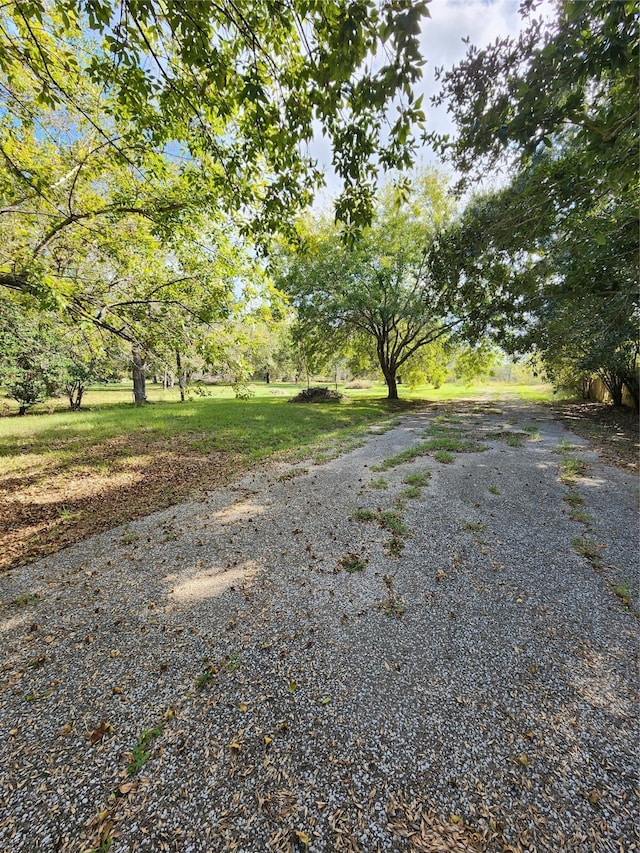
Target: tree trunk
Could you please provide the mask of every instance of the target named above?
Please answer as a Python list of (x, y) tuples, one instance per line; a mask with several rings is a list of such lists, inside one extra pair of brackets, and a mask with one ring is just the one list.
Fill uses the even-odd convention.
[(179, 351), (176, 351), (176, 367), (178, 376), (180, 393), (180, 398), (181, 402), (185, 402), (186, 373), (182, 371), (181, 355)]
[(385, 376), (385, 380), (388, 387), (388, 394), (387, 399), (392, 400), (399, 400), (398, 391), (396, 377), (394, 371), (389, 371)]
[(133, 381), (134, 389), (134, 402), (136, 406), (142, 406), (146, 401), (146, 393), (145, 364), (146, 356), (139, 344), (134, 344), (132, 347)]
[(381, 337), (377, 341), (377, 350), (378, 360), (386, 383), (388, 388), (388, 392), (387, 399), (392, 400), (398, 400), (398, 393), (396, 373), (397, 370), (395, 360), (391, 360), (387, 355), (387, 348), (385, 339)]

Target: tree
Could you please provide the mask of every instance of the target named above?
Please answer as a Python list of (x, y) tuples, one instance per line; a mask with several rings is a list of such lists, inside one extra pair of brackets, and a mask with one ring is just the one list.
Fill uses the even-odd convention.
[(639, 47), (636, 3), (628, 2), (558, 0), (556, 17), (546, 23), (531, 17), (538, 2), (527, 0), (521, 6), (529, 21), (516, 39), (500, 38), (482, 51), (471, 45), (463, 62), (449, 70), (439, 69), (441, 89), (433, 102), (447, 105), (456, 126), (455, 138), (433, 134), (425, 136), (456, 164), (465, 183), (482, 172), (493, 171), (505, 162), (526, 164), (541, 147), (553, 148), (559, 138), (570, 137), (583, 155), (587, 184), (593, 175), (614, 173), (632, 183), (637, 175), (638, 155), (638, 119)]
[(64, 362), (54, 330), (46, 317), (30, 316), (11, 303), (1, 305), (0, 316), (0, 380), (7, 390), (7, 396), (17, 401), (19, 405), (19, 414), (23, 415), (35, 404), (43, 401), (57, 392), (63, 380), (64, 372)]
[[(345, 187), (336, 207), (350, 235), (368, 218), (377, 171), (409, 164), (416, 143), (410, 128), (424, 117), (410, 89), (422, 71), (417, 39), (429, 0), (383, 0), (378, 4), (348, 0), (296, 0), (210, 4), (169, 0), (122, 4), (113, 0), (33, 0), (3, 5), (0, 16), (0, 287), (37, 297), (43, 309), (54, 309), (68, 322), (89, 322), (129, 343), (137, 403), (144, 402), (145, 355), (168, 347), (173, 354), (193, 344), (193, 326), (220, 321), (228, 312), (240, 263), (250, 267), (240, 245), (267, 242), (271, 233), (284, 230), (322, 182), (322, 175), (307, 150), (315, 128), (320, 128), (333, 145), (333, 164)], [(399, 106), (399, 118), (387, 133), (386, 114), (391, 102)]]
[[(163, 158), (180, 156), (191, 185), (178, 198), (170, 198), (168, 206), (182, 206), (195, 194), (213, 208), (244, 216), (247, 233), (279, 230), (322, 183), (322, 175), (307, 150), (316, 125), (333, 146), (333, 167), (345, 184), (336, 209), (349, 228), (365, 221), (370, 214), (373, 184), (379, 169), (400, 168), (410, 164), (415, 145), (411, 127), (425, 118), (411, 92), (424, 64), (419, 49), (420, 22), (428, 13), (428, 0), (367, 0), (287, 0), (283, 2), (193, 3), (171, 0), (121, 4), (118, 0), (34, 0), (4, 5), (0, 14), (0, 70), (4, 73), (5, 117), (4, 160), (15, 178), (46, 197), (56, 180), (40, 184), (12, 158), (11, 139), (39, 121), (42, 110), (67, 111), (72, 121), (89, 124), (94, 134), (92, 146), (141, 171), (148, 188), (162, 187)], [(398, 106), (398, 120), (388, 129), (387, 110), (392, 103)], [(99, 94), (100, 107), (97, 111), (91, 94)]]
[(304, 231), (304, 250), (285, 258), (283, 274), (278, 278), (278, 286), (289, 295), (297, 312), (301, 337), (318, 339), (329, 349), (338, 349), (355, 336), (364, 336), (374, 344), (379, 366), (387, 383), (389, 399), (398, 399), (397, 372), (416, 351), (447, 334), (459, 324), (459, 318), (450, 315), (451, 302), (432, 277), (427, 259), (428, 249), (439, 229), (454, 213), (442, 178), (434, 172), (425, 172), (401, 192), (390, 184), (383, 188), (373, 221), (354, 246), (345, 246), (335, 228), (325, 220), (311, 223)]
[(535, 348), (549, 372), (565, 374), (571, 361), (576, 375), (586, 370), (609, 376), (615, 399), (620, 398), (619, 377), (633, 394), (638, 380), (634, 370), (638, 321), (637, 234), (638, 186), (638, 37), (634, 4), (563, 0), (552, 23), (532, 22), (517, 40), (501, 39), (483, 52), (471, 47), (465, 61), (442, 76), (443, 90), (438, 99), (448, 103), (457, 125), (456, 139), (436, 139), (436, 143), (464, 173), (463, 183), (485, 170), (507, 163), (512, 175), (509, 185), (493, 194), (472, 200), (458, 226), (443, 239), (438, 262), (461, 287), (484, 286), (487, 281), (503, 278), (506, 297), (495, 316), (494, 331), (513, 353)]

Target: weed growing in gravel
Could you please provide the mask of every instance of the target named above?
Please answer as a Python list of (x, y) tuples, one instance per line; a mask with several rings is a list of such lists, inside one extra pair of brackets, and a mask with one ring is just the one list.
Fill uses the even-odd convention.
[(196, 677), (195, 682), (196, 689), (199, 691), (203, 690), (206, 685), (215, 678), (216, 672), (215, 668), (212, 666), (208, 666), (205, 670)]
[(454, 461), (454, 457), (452, 453), (446, 450), (439, 450), (434, 453), (434, 458), (439, 462), (443, 464), (450, 464)]
[(492, 494), (496, 495), (500, 495), (501, 493), (499, 489), (494, 485), (490, 485), (487, 490)]
[(242, 666), (242, 663), (237, 653), (231, 653), (225, 660), (221, 666), (229, 672), (234, 672)]
[(571, 490), (567, 491), (563, 497), (563, 500), (567, 503), (573, 508), (576, 508), (582, 506), (584, 502), (584, 498), (580, 494), (574, 490), (570, 489)]
[[(376, 521), (382, 529), (389, 531), (392, 535), (387, 547), (388, 553), (394, 556), (399, 556), (404, 546), (403, 537), (409, 533), (408, 529), (405, 525), (400, 514), (397, 510), (379, 510), (375, 512), (369, 509), (360, 508), (351, 515), (353, 520), (362, 521)], [(396, 505), (400, 510), (404, 506), (401, 500), (397, 498)]]
[(285, 482), (308, 473), (309, 469), (306, 467), (301, 468), (295, 468), (285, 472), (278, 476), (276, 479), (279, 482)]
[(426, 430), (424, 434), (427, 439), (403, 451), (395, 456), (386, 459), (377, 465), (371, 467), (372, 472), (380, 472), (410, 462), (419, 457), (428, 454), (432, 454), (440, 461), (453, 461), (442, 454), (447, 454), (467, 452), (480, 452), (488, 449), (487, 446), (466, 438), (457, 430), (447, 429), (437, 426)]
[(463, 452), (469, 443), (459, 438), (455, 438), (442, 436), (443, 437), (433, 437), (426, 443), (428, 451), (433, 451), (444, 450), (450, 452)]
[(572, 539), (572, 545), (577, 554), (589, 561), (594, 568), (599, 568), (601, 561), (600, 553), (596, 545), (591, 541), (584, 537)]
[(408, 462), (412, 461), (416, 458), (427, 453), (428, 449), (425, 443), (421, 443), (403, 451), (395, 456), (387, 458), (377, 465), (371, 466), (371, 470), (375, 472), (381, 472)]
[(387, 489), (389, 484), (385, 478), (381, 477), (377, 479), (370, 482), (370, 487), (376, 489)]
[(560, 465), (561, 472), (560, 479), (565, 485), (572, 486), (578, 478), (585, 476), (587, 469), (587, 465), (585, 461), (578, 458), (570, 456), (564, 456)]
[(458, 424), (462, 424), (465, 422), (463, 418), (459, 416), (455, 415), (439, 415), (432, 419), (432, 423), (437, 424), (443, 423)]
[(362, 571), (367, 567), (367, 560), (362, 558), (360, 555), (352, 552), (342, 557), (339, 563), (339, 567), (345, 570), (346, 572), (351, 573)]
[(148, 747), (154, 739), (158, 737), (163, 731), (159, 728), (146, 730), (141, 735), (137, 743), (133, 748), (131, 752), (132, 759), (127, 766), (127, 772), (130, 776), (135, 774), (144, 766), (151, 756), (151, 751)]
[(394, 579), (388, 575), (384, 575), (382, 580), (385, 586), (385, 599), (379, 604), (379, 608), (389, 617), (394, 617), (399, 618), (404, 614), (405, 610), (404, 604), (402, 599), (396, 591)]
[(370, 509), (363, 508), (359, 508), (353, 511), (351, 516), (352, 520), (362, 522), (366, 522), (374, 520), (377, 518), (377, 513)]
[(485, 525), (480, 522), (467, 522), (464, 526), (466, 530), (473, 532), (481, 532), (485, 529)]
[(594, 518), (588, 513), (578, 508), (574, 508), (570, 510), (569, 516), (572, 520), (583, 524), (587, 526), (590, 525)]
[(377, 424), (369, 429), (374, 432), (378, 435), (381, 435), (400, 425), (402, 422), (402, 418), (393, 418), (392, 420), (378, 424)]
[(512, 433), (507, 436), (506, 441), (507, 445), (511, 447), (524, 447), (524, 441), (522, 436), (516, 433)]
[(559, 444), (554, 447), (552, 451), (555, 454), (561, 454), (563, 455), (569, 452), (572, 452), (579, 449), (579, 446), (567, 441), (563, 439)]
[(379, 523), (382, 528), (398, 536), (405, 535), (409, 532), (400, 515), (398, 512), (391, 510), (387, 510), (379, 513)]
[(612, 586), (612, 589), (615, 595), (620, 598), (621, 602), (625, 607), (629, 607), (631, 604), (632, 586), (629, 580), (625, 580)]
[(110, 829), (107, 827), (102, 830), (101, 839), (99, 846), (93, 847), (82, 852), (84, 853), (108, 853), (112, 846), (114, 839)]
[(404, 484), (414, 486), (423, 487), (428, 485), (432, 472), (426, 469), (405, 476), (402, 481)]
[(127, 545), (132, 544), (140, 539), (140, 536), (136, 533), (131, 533), (127, 532), (122, 535), (121, 539), (121, 543)]
[(417, 486), (409, 486), (408, 488), (404, 489), (400, 495), (401, 499), (411, 500), (415, 500), (420, 498), (422, 494), (422, 490)]
[(38, 594), (33, 593), (31, 594), (25, 594), (18, 596), (15, 600), (11, 602), (11, 606), (18, 607), (23, 607), (31, 605), (35, 605), (39, 602), (39, 598)]

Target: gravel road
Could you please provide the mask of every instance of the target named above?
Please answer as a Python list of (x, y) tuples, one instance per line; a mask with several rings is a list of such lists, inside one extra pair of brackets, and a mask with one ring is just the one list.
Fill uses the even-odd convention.
[(637, 478), (598, 459), (586, 442), (566, 431), (546, 408), (510, 402), (432, 407), (373, 430), (364, 443), (325, 463), (299, 463), (253, 472), (229, 488), (116, 529), (7, 575), (0, 581), (3, 676), (0, 700), (0, 849), (3, 853), (207, 851), (381, 851), (589, 851), (605, 853), (640, 849), (638, 796), (639, 736), (637, 719), (638, 601)]

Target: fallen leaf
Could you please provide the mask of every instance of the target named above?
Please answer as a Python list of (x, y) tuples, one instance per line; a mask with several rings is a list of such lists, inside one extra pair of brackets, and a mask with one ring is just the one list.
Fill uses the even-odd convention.
[(239, 710), (244, 713), (245, 712), (248, 710), (248, 704), (245, 702), (241, 702), (238, 707), (239, 707)]
[(321, 704), (325, 705), (331, 702), (331, 697), (327, 696), (325, 696), (320, 700), (321, 702)]
[(101, 741), (106, 734), (114, 731), (113, 726), (109, 723), (105, 721), (101, 721), (95, 730), (89, 734), (89, 740), (92, 746)]
[(295, 835), (298, 841), (304, 845), (308, 847), (309, 841), (308, 835), (304, 832), (296, 830)]
[(294, 693), (297, 689), (298, 687), (297, 683), (293, 680), (292, 679), (289, 683), (289, 691), (290, 693)]
[(527, 755), (523, 753), (519, 756), (518, 760), (520, 764), (526, 767), (529, 767), (529, 761)]

